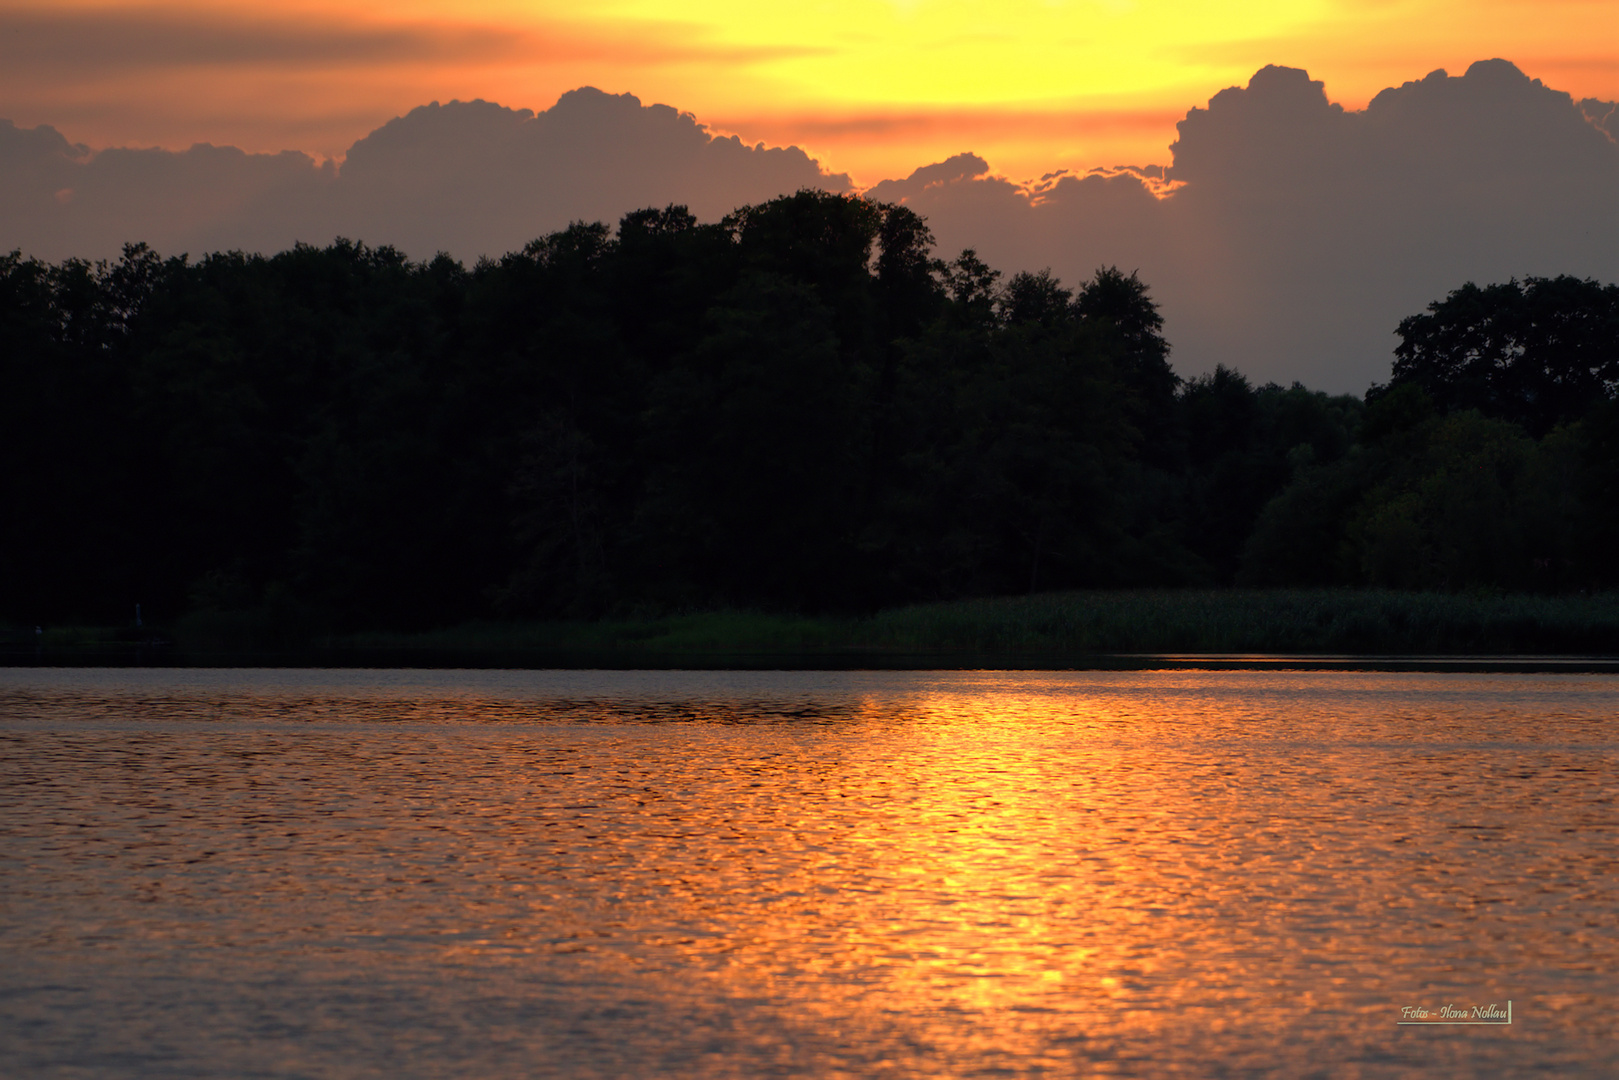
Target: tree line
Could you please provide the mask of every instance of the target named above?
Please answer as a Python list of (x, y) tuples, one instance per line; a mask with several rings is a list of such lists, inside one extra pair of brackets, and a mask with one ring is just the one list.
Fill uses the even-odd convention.
[(1251, 382), (1227, 368), (1186, 381), (1176, 376), (1147, 284), (1110, 266), (1072, 289), (1045, 272), (1000, 276), (970, 252), (940, 261), (924, 221), (905, 207), (804, 190), (701, 225), (681, 206), (631, 212), (615, 227), (581, 223), (469, 268), (443, 255), (424, 263), (346, 240), (266, 256), (229, 251), (190, 261), (131, 245), (114, 264), (0, 257), (0, 430), (7, 466), (0, 478), (0, 618), (31, 623), (125, 620), (137, 602), (156, 620), (209, 611), (255, 612), (304, 627), (409, 629), (475, 618), (571, 618), (733, 606), (809, 612), (861, 611), (908, 601), (1087, 587), (1234, 584), (1374, 584), (1413, 588), (1584, 589), (1611, 584), (1619, 527), (1619, 287), (1565, 277), (1461, 289), (1404, 323), (1392, 381), (1359, 398)]

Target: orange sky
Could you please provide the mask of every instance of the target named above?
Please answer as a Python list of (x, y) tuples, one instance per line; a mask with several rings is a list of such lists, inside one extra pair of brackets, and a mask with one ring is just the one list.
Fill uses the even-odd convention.
[(1239, 85), (1266, 62), (1304, 67), (1347, 107), (1360, 107), (1377, 91), (1442, 67), (1459, 75), (1472, 60), (1499, 56), (1574, 97), (1619, 98), (1619, 18), (1612, 0), (1319, 0), (1241, 4), (1162, 0), (810, 0), (788, 7), (747, 0), (597, 0), (589, 5), (552, 0), (356, 0), (347, 4), (237, 0), (23, 4), (0, 0), (0, 116), (26, 126), (47, 122), (90, 146), (223, 144), (339, 157), (355, 139), (419, 103), (480, 97), (516, 107), (548, 108), (563, 91), (587, 84), (688, 110), (713, 129), (772, 144), (798, 144), (863, 186), (969, 149), (1015, 180), (1062, 168), (1167, 162), (1176, 119), (1226, 85)]

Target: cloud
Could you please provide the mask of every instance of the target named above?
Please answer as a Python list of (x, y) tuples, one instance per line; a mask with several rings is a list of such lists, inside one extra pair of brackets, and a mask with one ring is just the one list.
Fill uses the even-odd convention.
[(827, 50), (797, 46), (743, 47), (706, 43), (702, 29), (686, 23), (649, 20), (619, 20), (611, 31), (559, 21), (532, 22), (520, 28), (472, 22), (345, 23), (339, 19), (286, 16), (256, 19), (227, 14), (152, 8), (141, 10), (0, 10), (0, 64), (9, 72), (89, 75), (101, 79), (111, 74), (150, 69), (164, 74), (177, 69), (262, 67), (323, 71), (332, 68), (511, 60), (523, 62), (610, 60), (646, 64), (702, 62), (750, 62), (824, 54)]
[(69, 141), (48, 125), (25, 130), (0, 120), (0, 246), (52, 259), (114, 256), (124, 241), (149, 240), (167, 252), (224, 248), (273, 249), (287, 246), (301, 235), (297, 225), (317, 219), (336, 172), (301, 153), (248, 154), (234, 148), (199, 144), (186, 151), (111, 149), (96, 153)]
[(877, 201), (900, 202), (919, 198), (928, 190), (988, 177), (990, 169), (988, 162), (972, 153), (962, 153), (949, 158), (944, 162), (918, 168), (904, 180), (891, 180), (880, 182), (865, 192), (866, 196)]
[(1603, 132), (1612, 140), (1619, 141), (1619, 102), (1603, 101), (1593, 98), (1586, 98), (1579, 102), (1579, 107), (1586, 120)]
[(633, 208), (679, 202), (711, 221), (737, 207), (810, 185), (841, 192), (851, 188), (847, 176), (826, 174), (802, 151), (713, 136), (691, 116), (664, 105), (643, 106), (635, 97), (586, 88), (570, 92), (540, 114), (479, 101), (423, 105), (353, 144), (341, 169), (297, 153), (255, 154), (202, 144), (185, 151), (110, 149), (93, 153), (47, 126), (24, 130), (0, 120), (0, 250), (18, 248), (42, 258), (109, 257), (126, 241), (144, 240), (163, 253), (281, 249), (299, 240), (325, 244), (336, 234), (397, 247), (418, 258), (443, 250), (465, 260), (503, 253), (576, 220), (615, 220)]
[(504, 54), (513, 50), (512, 34), (490, 27), (437, 25), (364, 27), (290, 20), (259, 21), (230, 16), (161, 11), (30, 10), (0, 12), (0, 63), (12, 70), (85, 71), (101, 74), (130, 69), (256, 65), (319, 67), (336, 63), (365, 65), (447, 60), (472, 55)]
[[(1054, 172), (1024, 183), (999, 175), (986, 158), (965, 152), (869, 188), (870, 197), (906, 203), (927, 217), (946, 257), (970, 246), (1003, 271), (1049, 267), (1072, 284), (1106, 264), (1139, 271), (1163, 306), (1177, 370), (1194, 375), (1222, 362), (1256, 377), (1356, 393), (1387, 377), (1396, 324), (1465, 282), (1566, 273), (1619, 281), (1619, 159), (1613, 102), (1571, 100), (1498, 59), (1475, 64), (1460, 78), (1439, 72), (1382, 92), (1358, 112), (1335, 105), (1303, 70), (1269, 66), (1182, 116), (1170, 164)], [(807, 186), (850, 191), (848, 176), (827, 174), (806, 152), (717, 136), (688, 113), (585, 87), (538, 114), (478, 101), (421, 106), (354, 143), (340, 168), (297, 153), (255, 154), (202, 144), (185, 151), (88, 149), (47, 126), (25, 129), (0, 121), (0, 251), (17, 247), (44, 258), (113, 256), (125, 240), (146, 240), (163, 253), (282, 249), (298, 239), (323, 244), (336, 235), (395, 245), (417, 259), (443, 249), (464, 260), (502, 253), (575, 220), (616, 220), (630, 209), (680, 202), (710, 221), (736, 207)]]
[(703, 220), (715, 220), (736, 207), (811, 185), (840, 192), (850, 188), (848, 177), (827, 175), (802, 151), (713, 136), (691, 116), (664, 105), (643, 106), (636, 97), (585, 88), (564, 94), (552, 108), (537, 115), (480, 101), (420, 107), (354, 144), (342, 168), (337, 195), (341, 222), (356, 233), (419, 253), (444, 249), (465, 258), (504, 251), (575, 220), (617, 220), (624, 212), (643, 206), (683, 203)]
[(1265, 67), (1243, 88), (1226, 89), (1182, 119), (1164, 180), (1174, 191), (1154, 199), (1155, 178), (1148, 171), (1110, 170), (1031, 189), (980, 170), (944, 177), (927, 169), (872, 189), (924, 213), (946, 252), (969, 246), (1005, 270), (1046, 267), (1075, 282), (1106, 263), (1140, 271), (1163, 306), (1178, 370), (1193, 374), (1223, 362), (1256, 377), (1356, 392), (1387, 376), (1397, 322), (1465, 282), (1565, 273), (1619, 280), (1619, 146), (1587, 116), (1609, 123), (1610, 107), (1599, 102), (1576, 104), (1500, 59), (1473, 64), (1461, 78), (1439, 72), (1378, 94), (1363, 111), (1350, 112), (1328, 101), (1321, 84), (1295, 68)]
[[(1304, 73), (1265, 68), (1241, 91), (1225, 91), (1181, 123), (1169, 177), (1185, 183), (1169, 205), (1178, 228), (1198, 237), (1244, 285), (1243, 303), (1230, 313), (1214, 309), (1225, 297), (1185, 306), (1209, 359), (1238, 364), (1254, 348), (1319, 382), (1354, 385), (1384, 377), (1397, 321), (1468, 280), (1489, 281), (1530, 274), (1573, 274), (1619, 279), (1619, 148), (1587, 122), (1567, 95), (1552, 91), (1502, 59), (1476, 63), (1460, 78), (1439, 72), (1378, 94), (1361, 113), (1337, 111)], [(1179, 287), (1195, 295), (1196, 279), (1183, 267)]]

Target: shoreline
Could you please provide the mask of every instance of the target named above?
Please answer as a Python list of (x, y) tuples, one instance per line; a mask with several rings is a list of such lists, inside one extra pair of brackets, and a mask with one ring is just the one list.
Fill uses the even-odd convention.
[(1619, 654), (1443, 654), (1019, 653), (990, 655), (954, 652), (893, 652), (854, 650), (811, 652), (569, 652), (549, 650), (321, 649), (290, 651), (189, 651), (167, 647), (134, 647), (127, 649), (49, 649), (29, 654), (0, 650), (0, 668), (109, 668), (348, 670), (631, 670), (872, 671), (1094, 671), (1098, 672), (1225, 671), (1528, 674), (1619, 674)]
[(810, 616), (729, 609), (571, 621), (485, 621), (417, 631), (332, 632), (263, 611), (198, 612), (169, 625), (0, 630), (0, 666), (195, 666), (792, 669), (1103, 669), (1199, 668), (1405, 669), (1608, 670), (1619, 665), (1619, 591), (1582, 595), (1410, 593), (1387, 590), (1201, 590), (1089, 590), (916, 604), (859, 616)]

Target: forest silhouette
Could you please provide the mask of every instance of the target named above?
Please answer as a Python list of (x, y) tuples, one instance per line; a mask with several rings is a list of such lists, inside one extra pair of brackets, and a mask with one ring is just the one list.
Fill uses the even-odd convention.
[(701, 224), (682, 206), (634, 211), (616, 226), (581, 223), (469, 268), (444, 255), (423, 263), (358, 243), (167, 259), (138, 244), (112, 264), (0, 257), (0, 437), (5, 443), (0, 617), (29, 625), (126, 619), (138, 602), (151, 620), (230, 611), (293, 630), (416, 629), (478, 618), (580, 618), (732, 608), (850, 614), (915, 601), (1098, 587), (1284, 585), (1567, 591), (1614, 585), (1619, 526), (1619, 287), (1566, 276), (1460, 288), (1402, 323), (1392, 380), (1360, 398), (1250, 382), (1233, 369), (1179, 379), (1147, 283), (1112, 266), (1071, 288), (1044, 271), (1002, 277), (969, 252), (940, 261), (925, 221), (907, 207), (806, 189)]

